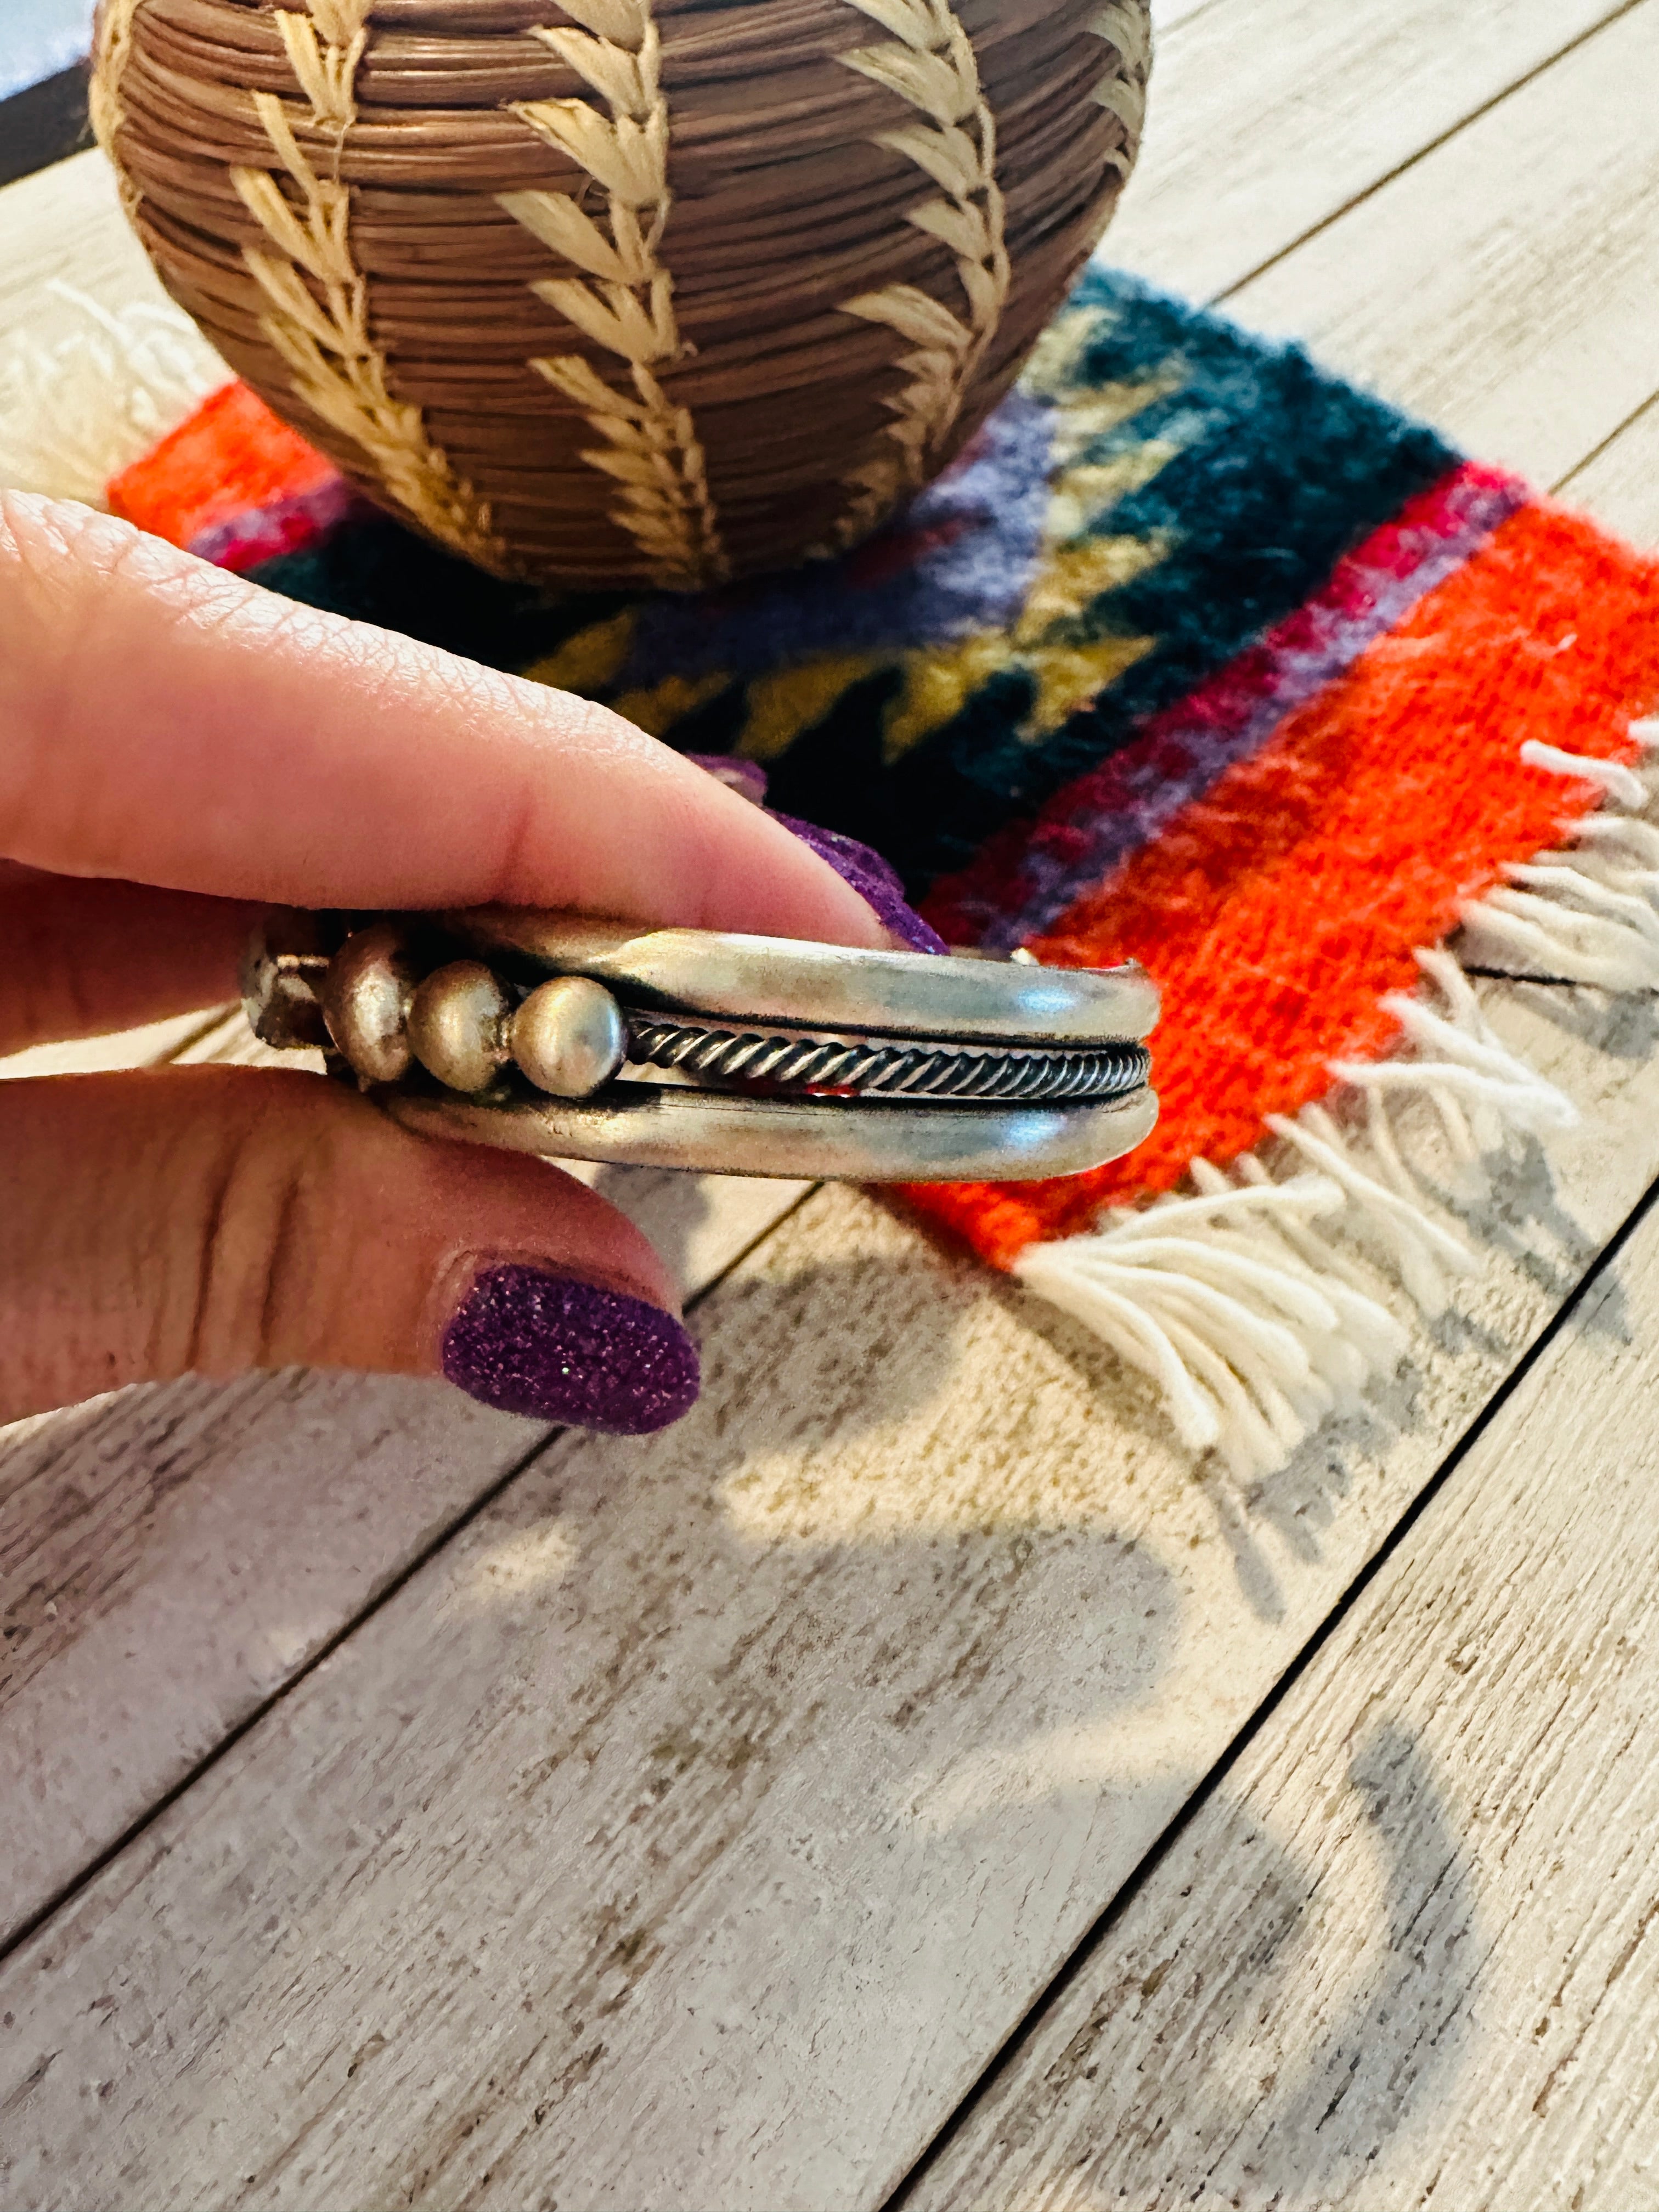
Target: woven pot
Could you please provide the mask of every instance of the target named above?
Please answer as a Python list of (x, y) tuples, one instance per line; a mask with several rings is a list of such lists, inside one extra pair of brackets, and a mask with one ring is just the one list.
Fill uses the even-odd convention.
[(94, 121), (161, 278), (251, 386), (377, 501), (490, 568), (573, 585), (696, 587), (851, 545), (948, 460), (999, 398), (1106, 224), (1136, 149), (1148, 56), (1146, 0), (102, 0), (94, 90)]

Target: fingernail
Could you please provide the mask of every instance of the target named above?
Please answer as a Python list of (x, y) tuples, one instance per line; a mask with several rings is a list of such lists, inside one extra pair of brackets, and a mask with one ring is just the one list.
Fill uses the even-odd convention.
[(871, 907), (889, 932), (909, 950), (943, 954), (949, 950), (942, 938), (905, 902), (902, 881), (891, 866), (873, 849), (853, 838), (778, 812), (773, 817), (832, 866)]
[[(773, 817), (830, 864), (865, 899), (892, 935), (912, 951), (945, 954), (950, 947), (906, 902), (902, 879), (879, 853), (858, 840), (773, 810)], [(755, 763), (733, 757), (688, 754), (686, 758), (757, 805), (764, 805), (767, 786), (766, 773)]]
[(757, 763), (738, 757), (685, 754), (684, 757), (756, 805), (763, 805), (769, 780), (763, 769)]
[(444, 1333), (441, 1354), (445, 1376), (468, 1395), (498, 1410), (615, 1434), (641, 1435), (665, 1427), (688, 1412), (700, 1394), (699, 1358), (690, 1335), (672, 1316), (647, 1302), (528, 1265), (496, 1265), (481, 1271)]

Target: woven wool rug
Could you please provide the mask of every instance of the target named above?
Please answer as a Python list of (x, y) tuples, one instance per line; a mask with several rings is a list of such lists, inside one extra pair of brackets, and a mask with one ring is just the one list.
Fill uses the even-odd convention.
[(363, 504), (328, 465), (162, 319), (100, 335), (87, 374), (123, 391), (101, 459), (66, 363), (35, 365), (37, 441), (66, 458), (10, 463), (275, 589), (600, 699), (678, 749), (760, 764), (774, 805), (878, 848), (945, 939), (1078, 964), (1141, 959), (1165, 994), (1155, 1050), (1162, 1121), (1139, 1152), (1094, 1174), (1036, 1185), (915, 1188), (915, 1212), (1088, 1325), (1157, 1382), (1183, 1441), (1248, 1474), (1267, 1470), (1404, 1352), (1403, 1304), (1433, 1312), (1476, 1256), (1403, 1161), (1390, 1115), (1415, 1098), (1466, 1164), (1502, 1146), (1506, 1128), (1560, 1126), (1574, 1109), (1492, 1036), (1467, 976), (1470, 965), (1629, 990), (1659, 987), (1659, 833), (1635, 817), (1647, 793), (1632, 765), (1659, 725), (1659, 568), (1309, 361), (1121, 277), (1091, 270), (972, 449), (892, 527), (840, 562), (698, 599), (545, 600), (470, 569)]

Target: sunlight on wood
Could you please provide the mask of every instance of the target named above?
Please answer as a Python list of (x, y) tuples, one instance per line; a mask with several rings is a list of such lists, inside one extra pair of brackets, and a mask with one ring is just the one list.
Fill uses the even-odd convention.
[[(0, 1969), (2, 2164), (20, 2201), (696, 2204), (873, 2212), (1261, 1706), (1659, 1170), (1653, 1002), (1492, 983), (1481, 996), (1505, 1042), (1584, 1106), (1583, 1129), (1512, 1152), (1476, 1231), (1488, 1263), (1364, 1415), (1254, 1487), (1194, 1470), (1100, 1346), (848, 1192), (648, 1179), (612, 1189), (694, 1289), (708, 1389), (693, 1417), (659, 1438), (544, 1437), (431, 1385), (293, 1376), (129, 1395), (19, 1426), (0, 1438), (0, 1761), (14, 1776), (0, 1903), (7, 1926), (72, 1893)], [(1443, 2200), (1467, 2212), (1613, 2212), (1648, 2199), (1656, 2152), (1644, 1717), (1655, 1705), (1651, 1236), (1573, 1342), (1533, 1376), (1142, 1888), (912, 2200), (910, 2211), (1087, 2212), (1187, 2201), (1205, 2177), (1245, 2207)], [(1519, 91), (1504, 90), (1615, 9), (1600, 0), (1161, 0), (1152, 143), (1114, 240), (1162, 284), (1221, 287), (1273, 258), (1236, 308), (1538, 471), (1636, 536), (1659, 536), (1655, 119), (1659, 0), (1627, 9)], [(56, 331), (40, 286), (64, 276), (111, 307), (156, 293), (96, 155), (5, 192), (0, 330)], [(182, 1056), (258, 1058), (231, 1024)]]
[(459, 1540), (446, 1564), (453, 1577), (452, 1606), (477, 1609), (511, 1603), (562, 1580), (579, 1556), (577, 1542), (558, 1522), (548, 1522), (475, 1542), (469, 1539)]

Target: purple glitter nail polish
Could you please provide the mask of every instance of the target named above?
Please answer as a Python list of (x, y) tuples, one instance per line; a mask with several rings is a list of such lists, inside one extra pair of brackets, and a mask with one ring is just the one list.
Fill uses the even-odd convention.
[(887, 929), (911, 951), (942, 954), (949, 951), (944, 940), (905, 902), (902, 881), (891, 866), (874, 850), (853, 838), (778, 812), (773, 817), (832, 866), (867, 902)]
[(484, 1404), (511, 1413), (619, 1435), (645, 1434), (666, 1426), (688, 1412), (700, 1392), (698, 1353), (687, 1332), (670, 1314), (644, 1301), (526, 1265), (501, 1265), (482, 1270), (445, 1332), (441, 1349), (443, 1371), (452, 1382)]

